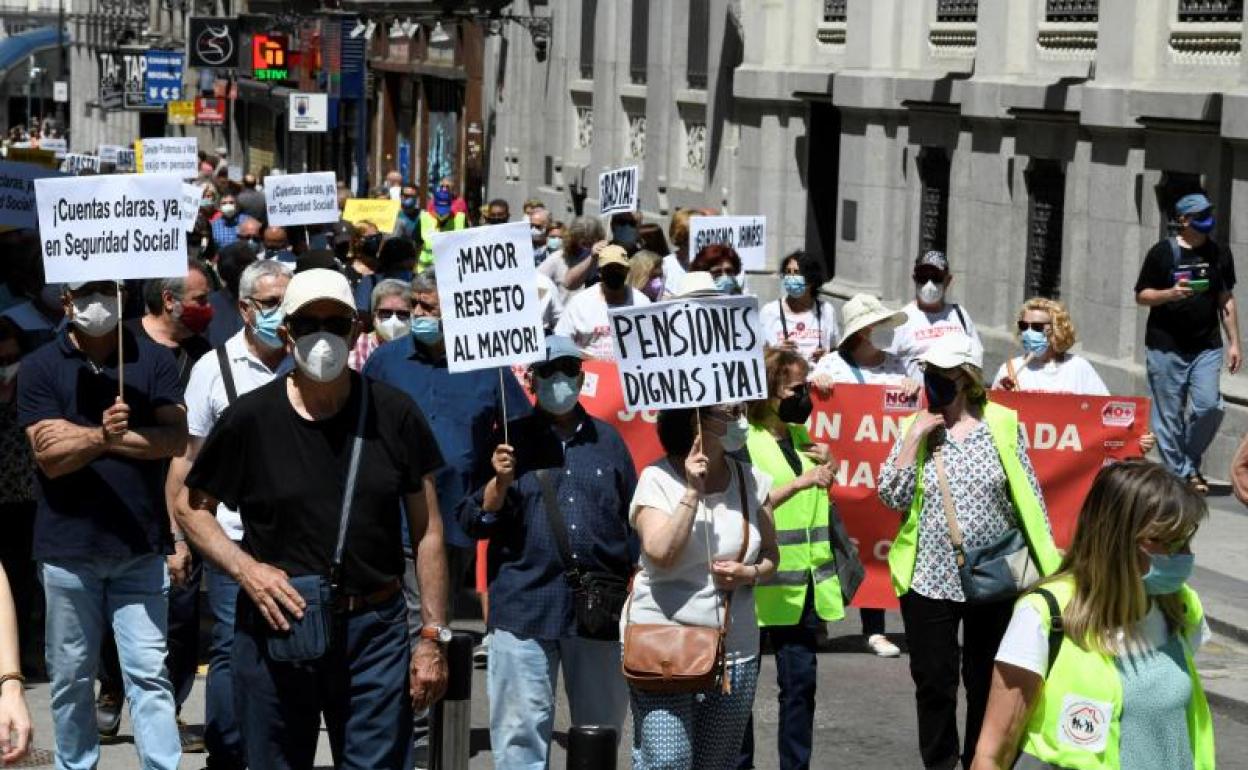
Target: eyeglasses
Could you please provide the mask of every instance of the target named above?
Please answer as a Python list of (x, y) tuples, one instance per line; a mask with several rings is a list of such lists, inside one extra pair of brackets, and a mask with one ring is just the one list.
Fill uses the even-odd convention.
[(534, 366), (534, 373), (538, 378), (546, 379), (557, 373), (561, 373), (569, 377), (578, 377), (582, 371), (582, 362), (576, 358), (564, 357), (550, 361), (539, 363)]
[(1019, 332), (1023, 332), (1029, 330), (1040, 332), (1044, 332), (1052, 326), (1051, 322), (1027, 322), (1021, 320), (1017, 322), (1017, 327)]
[(259, 309), (267, 311), (275, 309), (281, 305), (282, 298), (278, 297), (259, 298), (259, 297), (252, 296), (247, 298), (253, 305)]
[(410, 321), (411, 316), (411, 312), (404, 310), (380, 309), (375, 312), (379, 320), (388, 320), (394, 316), (405, 322)]
[(346, 337), (350, 334), (354, 326), (354, 318), (346, 316), (336, 315), (323, 318), (311, 316), (298, 316), (288, 317), (285, 322), (290, 335), (297, 339), (321, 331), (337, 336)]

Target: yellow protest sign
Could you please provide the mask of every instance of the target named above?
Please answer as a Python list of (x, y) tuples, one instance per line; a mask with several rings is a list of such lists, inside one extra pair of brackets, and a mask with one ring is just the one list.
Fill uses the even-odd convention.
[(195, 125), (195, 109), (193, 100), (176, 100), (167, 102), (167, 122), (171, 125)]
[(59, 169), (59, 164), (54, 151), (34, 148), (21, 148), (9, 147), (6, 157), (9, 161), (29, 163), (52, 169)]
[(370, 222), (377, 226), (380, 232), (387, 234), (394, 233), (401, 204), (400, 200), (384, 199), (363, 199), (353, 198), (347, 200), (342, 218), (356, 225), (364, 221)]

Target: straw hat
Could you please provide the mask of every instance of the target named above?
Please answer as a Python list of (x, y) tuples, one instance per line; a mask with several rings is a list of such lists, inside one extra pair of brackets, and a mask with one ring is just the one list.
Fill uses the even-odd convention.
[(842, 339), (847, 339), (862, 329), (884, 322), (887, 328), (893, 328), (906, 322), (905, 312), (889, 310), (875, 297), (869, 294), (856, 294), (841, 307)]

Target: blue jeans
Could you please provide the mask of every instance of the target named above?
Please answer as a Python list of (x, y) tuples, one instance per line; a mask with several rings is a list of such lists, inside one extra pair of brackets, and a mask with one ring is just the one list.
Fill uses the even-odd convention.
[[(1219, 382), (1224, 355), (1221, 347), (1192, 354), (1146, 349), (1146, 370), (1151, 399), (1151, 423), (1163, 463), (1175, 475), (1184, 479), (1200, 471), (1202, 456), (1215, 436), (1224, 413), (1224, 405), (1220, 395)], [(1187, 410), (1190, 396), (1190, 416)]]
[(205, 692), (205, 744), (208, 755), (208, 768), (241, 768), (245, 766), (241, 734), (235, 714), (232, 676), (230, 663), (231, 649), (235, 632), (235, 610), (239, 586), (229, 575), (210, 563), (205, 562), (205, 575), (209, 606), (214, 619), (211, 636)]
[(123, 559), (104, 557), (44, 561), (40, 568), (47, 601), (46, 648), (58, 770), (90, 770), (98, 765), (100, 751), (95, 715), (94, 684), (104, 628), (110, 624), (116, 639), (125, 689), (130, 703), (137, 752), (144, 770), (172, 770), (178, 766), (181, 754), (172, 687), (165, 670), (169, 582), (164, 555), (151, 554)]
[(412, 717), (408, 691), (410, 659), (403, 598), (398, 594), (377, 607), (333, 616), (330, 646), (323, 658), (312, 662), (288, 663), (270, 660), (267, 650), (268, 627), (249, 597), (240, 593), (237, 605), (236, 632), (231, 652), (235, 705), (249, 767), (259, 770), (303, 770), (313, 767), (323, 713), (337, 770), (401, 770), (410, 745)]
[(628, 692), (620, 667), (620, 642), (573, 638), (542, 640), (523, 637), (496, 627), (493, 632), (487, 674), (491, 741), (495, 770), (545, 770), (554, 720), (559, 669), (563, 669), (572, 725), (601, 725), (614, 727), (619, 736), (628, 707)]

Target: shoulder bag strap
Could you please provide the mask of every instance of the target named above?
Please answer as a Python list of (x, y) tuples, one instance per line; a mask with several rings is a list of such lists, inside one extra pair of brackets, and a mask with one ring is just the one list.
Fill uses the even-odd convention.
[(562, 562), (566, 573), (573, 577), (577, 572), (572, 557), (570, 543), (567, 533), (565, 521), (557, 502), (555, 490), (550, 476), (551, 470), (547, 468), (535, 472), (541, 487), (543, 501), (550, 527)]
[(1048, 672), (1051, 673), (1062, 643), (1064, 634), (1064, 625), (1062, 615), (1055, 596), (1050, 591), (1041, 587), (1034, 590), (1043, 598), (1048, 608), (1050, 615), (1050, 628), (1048, 638)]
[(1172, 236), (1167, 239), (1169, 245), (1172, 258), (1172, 269), (1176, 269), (1181, 265), (1182, 251), (1178, 241), (1177, 237)]
[(788, 332), (787, 321), (784, 308), (784, 298), (783, 296), (777, 300), (780, 315), (780, 319), (782, 326), (782, 332), (786, 341), (788, 338)]
[(357, 420), (342, 502), (340, 519), (335, 550), (331, 567), (331, 585), (335, 594), (338, 588), (345, 542), (350, 518), (364, 439), (365, 420), (369, 404), (369, 389), (368, 380), (362, 377), (355, 378), (362, 393), (361, 394)]
[(943, 454), (943, 444), (939, 444), (931, 448), (931, 456), (935, 464), (942, 500), (943, 507), (950, 534), (951, 541), (955, 554), (955, 559), (959, 569), (965, 562), (965, 555), (963, 549), (963, 539), (962, 532), (956, 518), (956, 510), (953, 497), (947, 475)]
[(225, 345), (221, 345), (216, 350), (222, 378), (227, 397), (227, 405), (232, 405), (237, 399), (237, 392), (235, 382), (230, 364), (229, 357)]
[(960, 324), (965, 332), (969, 334), (964, 314), (959, 304), (953, 303), (953, 308), (959, 319)]
[[(747, 554), (749, 542), (749, 514), (750, 510), (746, 490), (746, 481), (743, 463), (734, 458), (730, 458), (735, 469), (737, 477), (742, 517), (742, 543), (736, 561), (742, 562)], [(725, 592), (724, 614), (721, 625), (722, 632), (726, 635), (729, 627), (733, 591)], [(708, 570), (710, 566), (708, 562)]]

